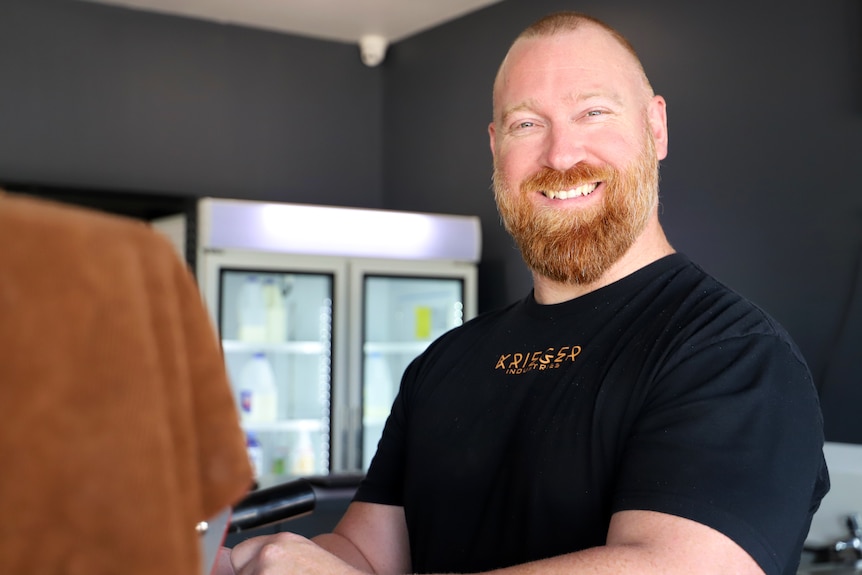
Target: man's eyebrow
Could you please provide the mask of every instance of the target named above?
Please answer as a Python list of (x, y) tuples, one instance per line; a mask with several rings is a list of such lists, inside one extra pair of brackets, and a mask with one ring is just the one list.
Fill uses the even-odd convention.
[(501, 123), (507, 122), (510, 117), (514, 114), (518, 112), (528, 111), (534, 109), (535, 109), (535, 101), (531, 99), (523, 102), (517, 105), (508, 108), (502, 111), (500, 118)]
[[(624, 105), (623, 97), (618, 92), (612, 91), (591, 91), (589, 92), (580, 92), (575, 94), (571, 94), (567, 99), (575, 103), (583, 103), (592, 100), (599, 100), (604, 99), (609, 100), (618, 105)], [(533, 99), (529, 99), (503, 110), (500, 119), (501, 123), (506, 123), (513, 114), (519, 112), (535, 110), (537, 106), (537, 102)]]
[(606, 91), (594, 91), (592, 92), (585, 92), (574, 95), (571, 99), (576, 102), (582, 102), (595, 99), (608, 99), (621, 106), (624, 102), (620, 94), (616, 92)]
[(584, 92), (581, 96), (581, 101), (590, 100), (597, 100), (606, 99), (616, 104), (621, 106), (625, 104), (625, 101), (622, 94), (616, 91), (607, 91), (601, 92), (597, 91), (595, 92)]

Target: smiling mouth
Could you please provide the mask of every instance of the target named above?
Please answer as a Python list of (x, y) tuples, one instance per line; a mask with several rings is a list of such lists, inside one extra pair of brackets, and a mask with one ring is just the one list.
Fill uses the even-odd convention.
[(593, 183), (585, 184), (573, 189), (563, 190), (542, 190), (541, 193), (546, 197), (550, 199), (563, 200), (579, 197), (584, 197), (592, 193), (598, 186), (600, 182), (595, 182)]

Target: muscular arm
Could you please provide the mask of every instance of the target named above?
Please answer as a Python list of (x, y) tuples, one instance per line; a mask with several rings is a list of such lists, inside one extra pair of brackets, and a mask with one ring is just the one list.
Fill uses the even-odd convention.
[(724, 535), (704, 525), (676, 516), (650, 511), (622, 511), (612, 517), (606, 545), (549, 559), (497, 571), (494, 575), (555, 575), (587, 573), (593, 575), (635, 573), (645, 575), (719, 575), (732, 573), (736, 575), (763, 575), (763, 571), (745, 551)]
[(315, 537), (313, 541), (351, 565), (362, 571), (379, 575), (393, 575), (409, 573), (411, 569), (409, 544), (403, 508), (399, 507), (359, 502), (350, 503), (347, 511), (332, 533)]
[[(750, 556), (728, 537), (706, 526), (680, 517), (649, 511), (624, 511), (613, 515), (606, 545), (569, 554), (494, 571), (493, 575), (574, 575), (580, 573), (595, 575), (631, 573), (665, 575), (764, 575), (762, 571)], [(237, 574), (244, 575), (355, 575), (359, 572), (389, 575), (409, 573), (411, 569), (407, 531), (402, 507), (353, 502), (333, 533), (316, 537), (314, 544), (303, 538), (287, 533), (247, 540), (236, 547), (231, 558)]]
[(229, 558), (222, 555), (213, 575), (320, 575), (356, 575), (363, 573), (382, 575), (395, 575), (409, 573), (411, 569), (409, 545), (403, 507), (355, 502), (350, 504), (345, 514), (331, 533), (317, 536), (312, 540), (287, 532), (247, 539), (234, 547), (230, 552)]

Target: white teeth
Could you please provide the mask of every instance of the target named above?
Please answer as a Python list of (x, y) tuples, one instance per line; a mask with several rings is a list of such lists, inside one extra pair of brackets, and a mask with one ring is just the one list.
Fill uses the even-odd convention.
[(576, 197), (587, 196), (595, 190), (599, 183), (592, 183), (590, 184), (586, 184), (573, 189), (565, 190), (555, 190), (543, 191), (543, 194), (550, 199), (557, 199), (564, 200)]

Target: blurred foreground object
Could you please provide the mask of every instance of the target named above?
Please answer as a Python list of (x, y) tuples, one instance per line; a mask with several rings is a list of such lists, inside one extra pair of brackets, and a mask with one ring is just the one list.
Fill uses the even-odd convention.
[(164, 574), (200, 573), (202, 557), (195, 525), (242, 498), (251, 484), (251, 471), (216, 336), (192, 276), (167, 241), (143, 222), (0, 192), (0, 383), (3, 400), (0, 404), (0, 516), (0, 573)]

